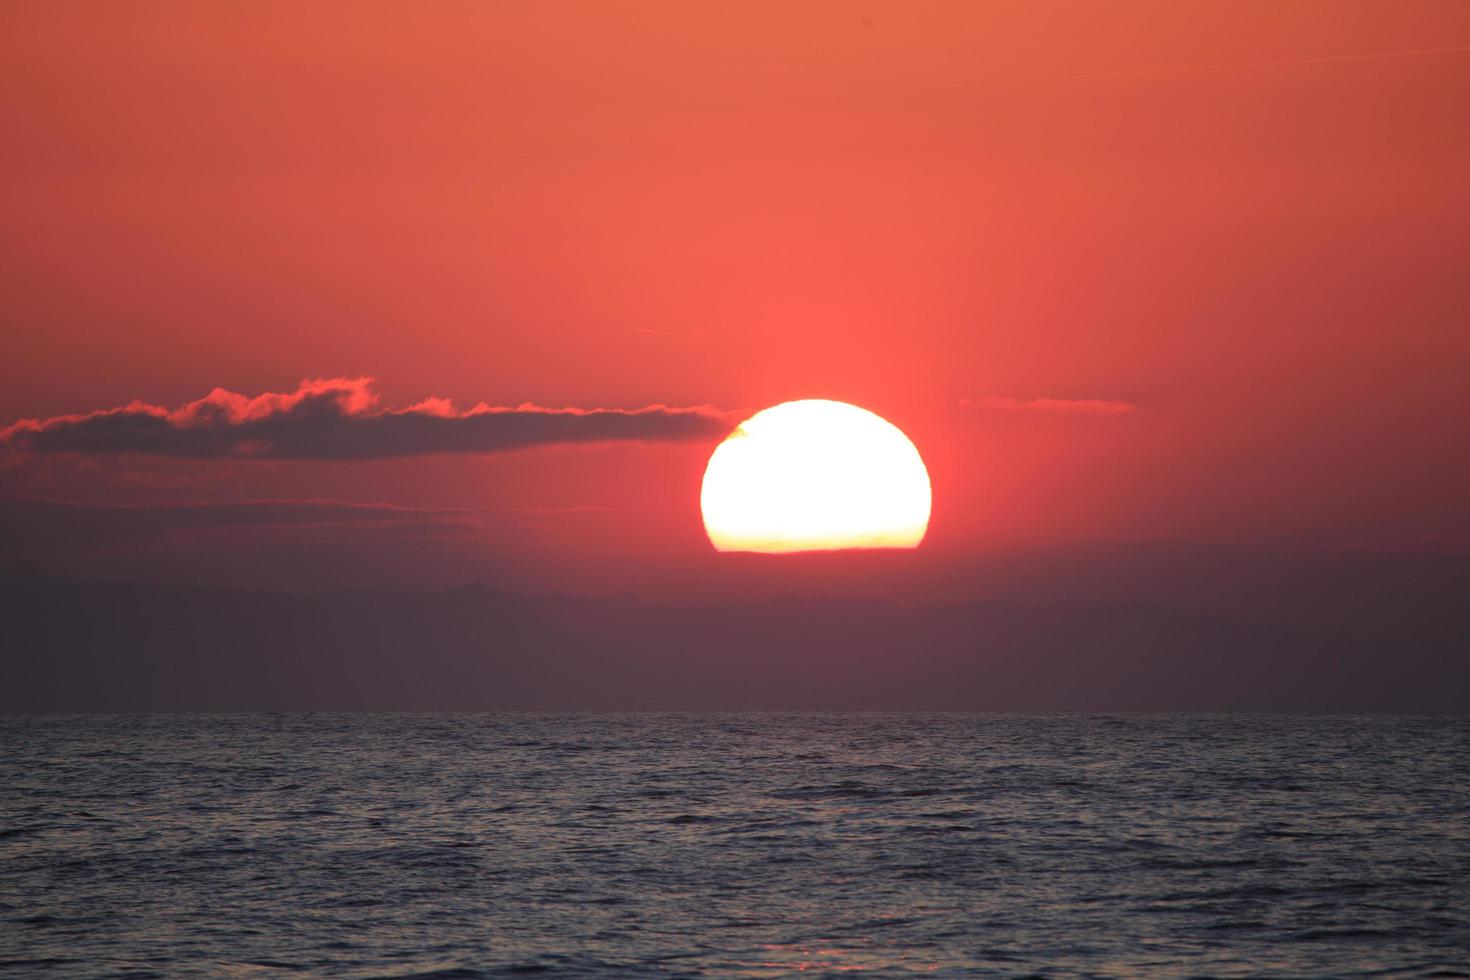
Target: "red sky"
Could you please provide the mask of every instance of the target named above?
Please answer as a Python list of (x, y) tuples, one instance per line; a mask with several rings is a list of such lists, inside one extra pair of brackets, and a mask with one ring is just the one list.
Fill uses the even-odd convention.
[[(1470, 231), (1470, 7), (1462, 3), (1024, 3), (149, 4), (9, 3), (0, 14), (0, 298), (0, 424), (145, 402), (174, 408), (220, 387), (247, 395), (295, 391), (301, 379), (371, 376), (385, 406), (449, 397), (458, 405), (704, 406), (746, 413), (796, 396), (844, 399), (877, 411), (910, 433), (932, 470), (936, 510), (925, 552), (946, 557), (1147, 544), (1463, 553), (1470, 549), (1467, 383)], [(233, 461), (11, 452), (0, 463), (0, 498), (146, 507), (261, 500), (477, 509), (472, 516), (209, 526), (53, 541), (31, 536), (5, 550), (77, 572), (319, 585), (373, 581), (446, 583), (477, 576), (531, 588), (618, 587), (638, 568), (664, 582), (713, 566), (699, 527), (697, 487), (712, 442), (631, 442), (362, 461)], [(1092, 400), (1127, 404), (1129, 412), (1054, 410)]]

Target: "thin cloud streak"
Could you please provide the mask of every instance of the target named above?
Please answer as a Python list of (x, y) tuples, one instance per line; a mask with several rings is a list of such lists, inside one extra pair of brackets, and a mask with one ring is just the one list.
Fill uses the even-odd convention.
[(208, 396), (173, 409), (137, 401), (125, 406), (81, 414), (22, 420), (0, 431), (0, 446), (22, 450), (87, 454), (131, 453), (188, 458), (353, 460), (449, 453), (493, 453), (544, 445), (606, 441), (694, 441), (719, 439), (731, 428), (725, 414), (709, 406), (675, 407), (658, 404), (632, 410), (604, 408), (549, 408), (528, 404), (503, 408), (481, 403), (461, 413), (448, 400), (431, 398), (402, 409), (381, 409), (370, 377), (304, 380), (294, 392), (248, 396), (216, 387)]
[(424, 521), (449, 521), (470, 519), (491, 511), (487, 508), (423, 508), (384, 503), (364, 503), (323, 499), (294, 500), (272, 499), (220, 501), (182, 501), (139, 504), (121, 504), (41, 499), (0, 501), (0, 527), (9, 521), (39, 523), (47, 520), (107, 522), (121, 526), (160, 530), (245, 526), (324, 525)]
[(1126, 401), (1103, 399), (1067, 399), (1045, 398), (1024, 399), (1002, 396), (990, 396), (977, 401), (966, 398), (959, 399), (959, 407), (968, 408), (976, 406), (996, 410), (1012, 412), (1032, 412), (1113, 416), (1129, 413), (1137, 409), (1134, 404)]

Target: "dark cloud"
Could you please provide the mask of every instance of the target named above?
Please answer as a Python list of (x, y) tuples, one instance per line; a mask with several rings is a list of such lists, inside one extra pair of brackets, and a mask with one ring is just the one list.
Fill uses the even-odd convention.
[(1324, 628), (1241, 621), (1146, 604), (903, 603), (792, 597), (766, 602), (661, 603), (630, 597), (519, 596), (477, 587), (442, 590), (385, 590), (307, 595), (141, 585), (45, 582), (0, 583), (0, 620), (6, 628), (7, 655), (0, 659), (0, 711), (602, 710), (776, 710), (1465, 712), (1470, 706), (1470, 662), (1461, 655), (1463, 631), (1405, 634), (1390, 643)]
[(483, 403), (461, 413), (443, 399), (433, 399), (402, 409), (379, 409), (371, 378), (306, 380), (291, 394), (266, 393), (252, 398), (222, 389), (173, 410), (140, 402), (91, 413), (21, 421), (0, 432), (0, 444), (30, 451), (96, 454), (127, 452), (189, 458), (371, 459), (441, 453), (490, 453), (549, 444), (626, 440), (661, 441), (716, 440), (731, 427), (723, 414), (711, 408), (653, 405), (635, 410), (489, 406)]
[(214, 530), (289, 528), (296, 534), (307, 528), (349, 527), (363, 533), (373, 530), (408, 530), (476, 523), (488, 514), (486, 510), (455, 508), (417, 508), (375, 503), (356, 503), (328, 500), (258, 500), (215, 502), (174, 502), (140, 505), (124, 505), (31, 499), (0, 502), (0, 561), (20, 558), (53, 559), (72, 552), (121, 547), (133, 548), (162, 546), (172, 535)]
[(78, 523), (104, 523), (154, 531), (194, 528), (288, 524), (344, 524), (452, 520), (485, 513), (484, 509), (456, 508), (413, 508), (384, 503), (359, 503), (329, 500), (255, 500), (212, 502), (174, 502), (155, 504), (131, 505), (47, 500), (0, 501), (0, 525), (16, 522), (41, 523), (51, 520)]

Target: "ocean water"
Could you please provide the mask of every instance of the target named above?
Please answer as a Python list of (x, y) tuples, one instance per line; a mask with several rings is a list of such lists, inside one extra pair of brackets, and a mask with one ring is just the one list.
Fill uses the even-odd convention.
[(1470, 976), (1470, 719), (1387, 717), (927, 715), (912, 714), (34, 716), (0, 718), (0, 973), (29, 976), (279, 975), (465, 977), (512, 975), (773, 977), (786, 975), (1089, 976)]

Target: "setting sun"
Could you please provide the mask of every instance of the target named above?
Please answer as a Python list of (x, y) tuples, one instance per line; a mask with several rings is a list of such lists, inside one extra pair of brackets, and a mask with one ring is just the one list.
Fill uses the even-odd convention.
[(931, 489), (926, 467), (912, 442), (896, 427), (875, 414), (847, 403), (816, 399), (787, 402), (762, 411), (743, 422), (712, 454), (704, 476), (701, 503), (706, 533), (719, 551), (782, 552), (860, 548), (914, 548), (923, 540), (931, 511)]

